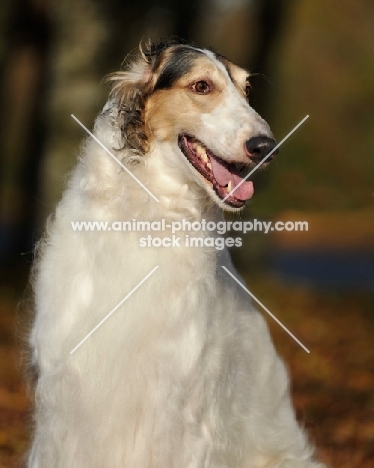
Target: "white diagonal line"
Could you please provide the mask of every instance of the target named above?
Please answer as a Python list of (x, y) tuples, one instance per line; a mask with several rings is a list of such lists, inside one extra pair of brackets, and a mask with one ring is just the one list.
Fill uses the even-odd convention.
[(230, 193), (228, 193), (222, 201), (224, 201), (236, 191), (238, 187), (240, 187), (258, 168), (277, 150), (291, 135), (293, 133), (308, 119), (309, 115), (308, 115), (302, 119), (283, 139), (283, 140), (274, 147), (272, 151), (267, 154), (265, 158), (252, 169), (241, 181), (237, 186), (232, 189)]
[(159, 201), (155, 195), (153, 195), (151, 191), (127, 168), (100, 140), (82, 124), (78, 118), (76, 118), (72, 113), (71, 116), (89, 135), (108, 153), (126, 172), (145, 190), (146, 190), (149, 195), (157, 202), (159, 202)]
[(70, 351), (70, 354), (73, 354), (91, 335), (110, 317), (128, 298), (147, 280), (159, 267), (160, 266), (156, 266), (151, 272), (147, 274), (145, 278), (139, 283), (108, 313), (106, 317), (103, 318), (85, 337), (75, 348)]
[(243, 288), (261, 307), (279, 324), (296, 342), (308, 353), (310, 353), (310, 351), (292, 334), (275, 316), (257, 299), (240, 281), (224, 266), (221, 267)]

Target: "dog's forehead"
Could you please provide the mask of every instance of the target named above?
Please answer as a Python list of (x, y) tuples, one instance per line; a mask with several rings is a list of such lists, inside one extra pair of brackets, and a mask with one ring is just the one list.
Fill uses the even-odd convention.
[(187, 45), (175, 46), (171, 47), (164, 52), (160, 58), (158, 66), (157, 78), (155, 83), (154, 90), (171, 88), (175, 83), (177, 81), (184, 76), (189, 73), (197, 59), (197, 58), (202, 56), (202, 51)]
[(204, 50), (204, 52), (216, 65), (219, 68), (227, 73), (231, 80), (235, 84), (244, 85), (249, 74), (246, 70), (236, 65), (228, 59), (222, 55), (213, 52), (209, 50)]
[(155, 85), (154, 90), (171, 88), (178, 80), (188, 75), (192, 72), (201, 70), (213, 72), (217, 71), (227, 79), (231, 81), (236, 85), (241, 87), (245, 85), (246, 78), (248, 74), (246, 71), (235, 65), (226, 58), (207, 49), (202, 49), (187, 45), (172, 47), (165, 52), (159, 65), (159, 70)]

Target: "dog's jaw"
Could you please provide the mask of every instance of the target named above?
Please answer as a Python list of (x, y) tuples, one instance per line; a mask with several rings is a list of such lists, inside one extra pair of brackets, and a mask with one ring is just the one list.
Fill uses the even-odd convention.
[(179, 148), (196, 171), (203, 176), (202, 180), (209, 190), (213, 189), (221, 204), (222, 203), (233, 209), (241, 209), (245, 204), (253, 195), (254, 191), (252, 182), (245, 180), (245, 173), (246, 165), (232, 162), (228, 163), (216, 155), (201, 142), (191, 136), (184, 134), (180, 134), (178, 140)]

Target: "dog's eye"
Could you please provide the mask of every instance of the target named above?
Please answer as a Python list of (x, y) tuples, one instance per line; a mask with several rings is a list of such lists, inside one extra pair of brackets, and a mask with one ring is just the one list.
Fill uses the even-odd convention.
[(251, 84), (247, 81), (245, 87), (245, 93), (248, 98), (251, 92), (252, 88)]
[(192, 83), (191, 89), (198, 94), (207, 94), (211, 92), (212, 90), (212, 89), (208, 82), (204, 81), (199, 81), (193, 84)]

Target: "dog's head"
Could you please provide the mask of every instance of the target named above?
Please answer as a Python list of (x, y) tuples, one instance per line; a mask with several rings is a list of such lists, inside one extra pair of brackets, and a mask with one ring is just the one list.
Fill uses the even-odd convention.
[(108, 78), (114, 82), (112, 93), (118, 105), (118, 117), (124, 146), (145, 155), (156, 142), (168, 143), (176, 157), (183, 159), (189, 178), (205, 190), (216, 203), (223, 208), (233, 211), (240, 209), (253, 194), (253, 185), (251, 181), (242, 182), (247, 173), (273, 150), (276, 144), (268, 125), (249, 105), (248, 96), (250, 91), (249, 74), (224, 57), (209, 50), (174, 42), (148, 43), (140, 49), (140, 57), (131, 64), (128, 71), (117, 73)]

